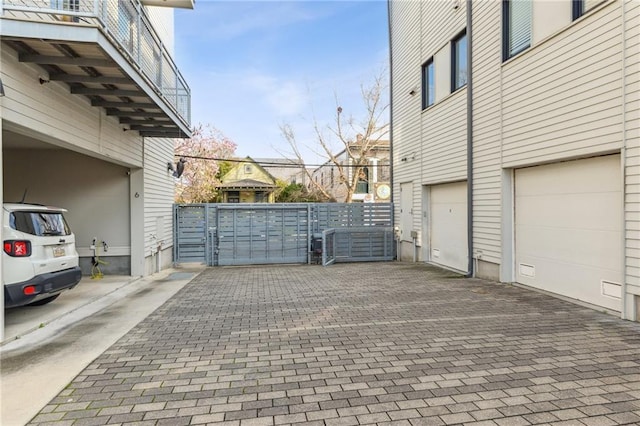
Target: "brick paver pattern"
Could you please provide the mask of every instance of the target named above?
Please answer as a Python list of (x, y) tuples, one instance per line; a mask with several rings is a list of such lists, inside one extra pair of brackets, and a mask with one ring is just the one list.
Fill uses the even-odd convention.
[(80, 425), (184, 425), (197, 424), (266, 425), (303, 424), (326, 425), (396, 424), (401, 425), (601, 425), (640, 424), (640, 325), (526, 289), (477, 279), (467, 279), (420, 264), (402, 263), (367, 263), (357, 264), (209, 268), (99, 357), (33, 419), (31, 424)]

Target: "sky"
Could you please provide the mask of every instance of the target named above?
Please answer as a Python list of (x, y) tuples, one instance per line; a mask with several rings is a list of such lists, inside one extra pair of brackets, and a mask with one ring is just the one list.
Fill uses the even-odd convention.
[(344, 0), (322, 1), (293, 0), (287, 1), (243, 1), (197, 0), (193, 10), (175, 9), (175, 40), (176, 62), (191, 89), (191, 125), (212, 125), (237, 144), (236, 155), (257, 158), (295, 158), (279, 127), (286, 124), (293, 127), (306, 163), (324, 162), (325, 158), (315, 154), (320, 148), (313, 134), (314, 118), (321, 127), (335, 122), (336, 107), (341, 106), (344, 113), (363, 118), (364, 107), (360, 91), (362, 85), (369, 85), (375, 76), (388, 71), (388, 35), (387, 4), (385, 0), (348, 1)]

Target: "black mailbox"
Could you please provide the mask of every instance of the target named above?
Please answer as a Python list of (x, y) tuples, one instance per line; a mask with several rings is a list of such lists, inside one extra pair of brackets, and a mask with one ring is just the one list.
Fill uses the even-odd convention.
[(322, 233), (313, 234), (311, 242), (311, 250), (312, 258), (317, 264), (321, 263), (322, 259)]

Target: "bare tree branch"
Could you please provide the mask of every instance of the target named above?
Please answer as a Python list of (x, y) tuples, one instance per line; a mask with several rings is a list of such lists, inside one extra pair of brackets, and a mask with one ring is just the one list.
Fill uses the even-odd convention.
[[(334, 118), (334, 124), (321, 127), (314, 113), (311, 125), (317, 144), (322, 152), (322, 157), (326, 158), (326, 165), (332, 169), (331, 175), (337, 174), (338, 183), (344, 188), (345, 202), (351, 202), (360, 182), (366, 182), (369, 163), (372, 153), (384, 143), (388, 144), (389, 124), (389, 106), (386, 102), (387, 86), (388, 79), (386, 69), (382, 69), (369, 84), (360, 84), (360, 94), (364, 109), (364, 116), (361, 120), (357, 120), (341, 106), (337, 94), (334, 94), (336, 107)], [(295, 157), (299, 162), (304, 163), (298, 141), (291, 126), (286, 123), (280, 127), (283, 136), (291, 148)], [(328, 198), (334, 198), (333, 188), (326, 187), (323, 182), (319, 182), (314, 179), (311, 171), (305, 169), (305, 173), (311, 186)], [(339, 145), (341, 149), (335, 150), (333, 145)]]

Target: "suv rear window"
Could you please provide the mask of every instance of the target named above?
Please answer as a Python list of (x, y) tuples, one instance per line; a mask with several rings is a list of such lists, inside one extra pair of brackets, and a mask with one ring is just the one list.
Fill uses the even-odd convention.
[(64, 236), (72, 234), (61, 212), (21, 211), (16, 211), (11, 213), (10, 218), (10, 227), (21, 232), (37, 236)]

